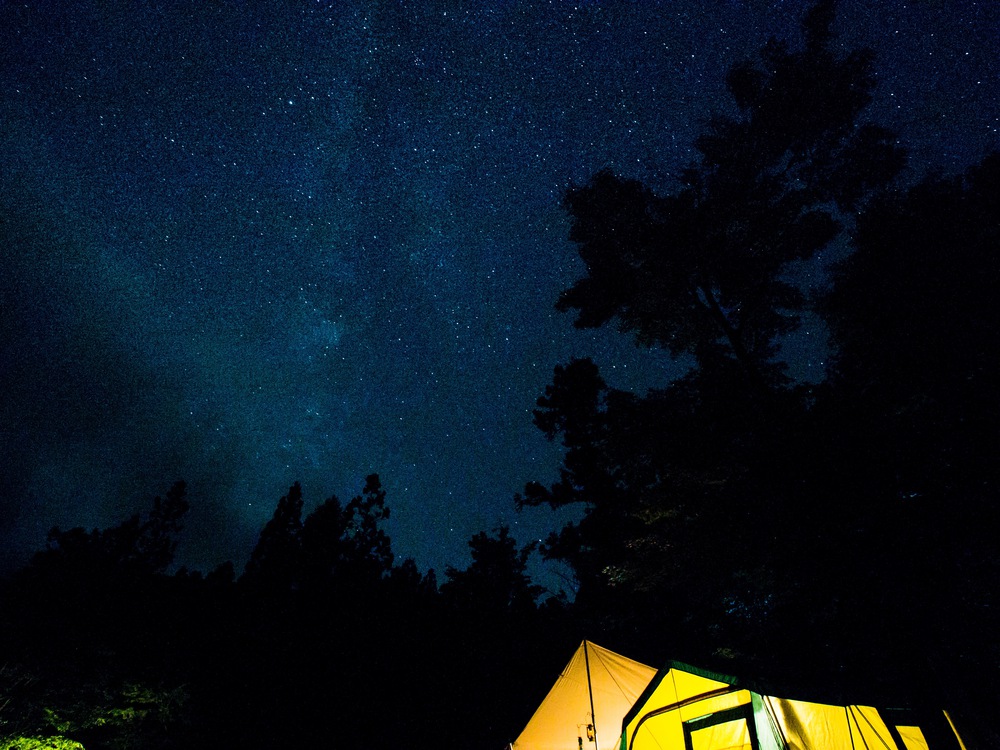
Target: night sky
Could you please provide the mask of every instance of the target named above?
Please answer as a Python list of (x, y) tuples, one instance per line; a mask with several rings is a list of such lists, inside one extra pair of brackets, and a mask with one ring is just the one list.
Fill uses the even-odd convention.
[[(287, 0), (251, 4), (183, 0), (73, 3), (0, 1), (0, 240), (0, 569), (20, 563), (53, 526), (106, 527), (145, 507), (179, 477), (188, 481), (191, 506), (179, 561), (205, 571), (230, 558), (240, 571), (261, 528), (292, 481), (301, 480), (308, 510), (334, 493), (344, 501), (360, 491), (367, 473), (380, 473), (392, 513), (388, 528), (398, 558), (413, 557), (421, 568), (468, 565), (467, 539), (506, 522), (522, 542), (541, 537), (567, 519), (542, 508), (517, 514), (512, 499), (528, 479), (553, 480), (561, 453), (532, 426), (531, 411), (559, 362), (591, 355), (614, 386), (645, 388), (681, 371), (662, 353), (640, 350), (614, 331), (580, 332), (552, 304), (581, 273), (560, 203), (564, 189), (605, 167), (668, 191), (710, 111), (724, 106), (724, 70), (775, 34), (795, 40), (804, 1), (674, 0), (667, 2), (314, 2)], [(1000, 145), (1000, 2), (963, 0), (843, 1), (837, 27), (844, 45), (871, 44), (878, 54), (879, 88), (870, 115), (900, 132), (915, 172), (960, 170)], [(796, 367), (806, 377), (822, 377), (821, 330), (805, 330), (796, 341)]]

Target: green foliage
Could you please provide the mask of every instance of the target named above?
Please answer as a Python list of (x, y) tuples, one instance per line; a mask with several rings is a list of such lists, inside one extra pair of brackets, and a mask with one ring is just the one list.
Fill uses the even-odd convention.
[(99, 676), (84, 680), (77, 674), (74, 684), (68, 684), (63, 675), (57, 674), (47, 677), (36, 676), (23, 669), (9, 666), (3, 668), (0, 701), (0, 748), (81, 748), (85, 745), (124, 749), (155, 746), (166, 734), (176, 734), (187, 717), (189, 695), (183, 686), (164, 688), (136, 682), (115, 683), (110, 678)]
[(0, 739), (0, 750), (85, 750), (84, 745), (74, 740), (61, 736), (15, 737)]
[(167, 728), (181, 719), (188, 696), (184, 688), (156, 689), (150, 686), (133, 683), (127, 683), (115, 689), (91, 689), (78, 700), (65, 706), (44, 708), (44, 723), (48, 729), (63, 735), (85, 736), (95, 734), (105, 737), (105, 741), (113, 745), (126, 747), (149, 728)]

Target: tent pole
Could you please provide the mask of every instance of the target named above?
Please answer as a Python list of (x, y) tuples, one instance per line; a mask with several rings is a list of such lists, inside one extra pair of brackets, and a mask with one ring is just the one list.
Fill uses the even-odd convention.
[(598, 736), (597, 732), (596, 719), (594, 708), (593, 695), (591, 679), (591, 674), (589, 664), (588, 644), (585, 639), (583, 642), (585, 658), (585, 665), (587, 677), (588, 691), (590, 705), (591, 721), (593, 728), (595, 749), (599, 750)]

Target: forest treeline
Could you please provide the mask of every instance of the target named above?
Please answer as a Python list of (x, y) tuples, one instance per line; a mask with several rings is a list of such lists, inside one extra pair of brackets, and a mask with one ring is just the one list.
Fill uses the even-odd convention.
[(332, 496), (303, 518), (303, 498), (298, 483), (281, 498), (240, 576), (229, 562), (208, 573), (169, 569), (188, 503), (185, 484), (179, 481), (147, 511), (106, 530), (51, 530), (46, 547), (4, 585), (0, 625), (4, 661), (0, 665), (0, 739), (0, 747), (168, 748), (349, 746), (502, 745), (545, 688), (523, 691), (524, 676), (560, 670), (562, 605), (538, 605), (539, 590), (525, 573), (530, 548), (520, 549), (506, 527), (469, 540), (472, 562), (466, 570), (447, 569), (439, 586), (433, 571), (421, 574), (412, 560), (396, 562), (382, 524), (389, 514), (378, 476), (371, 475), (360, 494), (344, 504)]
[[(1000, 680), (998, 453), (1000, 446), (1000, 156), (992, 155), (960, 175), (918, 174), (895, 134), (864, 119), (875, 90), (871, 51), (845, 51), (832, 38), (835, 3), (821, 0), (804, 16), (802, 45), (768, 42), (758, 58), (732, 67), (726, 80), (733, 107), (712, 117), (695, 145), (697, 157), (667, 193), (605, 170), (567, 191), (564, 204), (586, 273), (557, 302), (582, 328), (616, 324), (623, 335), (693, 363), (686, 374), (642, 395), (613, 389), (590, 359), (559, 365), (533, 416), (539, 429), (566, 448), (558, 481), (528, 484), (514, 503), (579, 507), (578, 519), (540, 545), (542, 556), (565, 563), (575, 576), (575, 598), (545, 598), (527, 574), (528, 555), (503, 527), (470, 539), (471, 566), (422, 574), (410, 560), (396, 561), (383, 527), (388, 502), (376, 475), (346, 504), (332, 497), (305, 517), (298, 484), (282, 498), (243, 571), (168, 572), (188, 502), (178, 483), (145, 514), (103, 531), (53, 530), (48, 545), (3, 588), (0, 737), (58, 736), (92, 747), (272, 747), (358, 743), (373, 747), (439, 745), (498, 748), (517, 734), (580, 639), (587, 637), (654, 666), (672, 657), (749, 678), (791, 697), (949, 707), (973, 747), (999, 744), (992, 722)], [(826, 377), (819, 383), (797, 379), (788, 338), (805, 318), (830, 335)]]

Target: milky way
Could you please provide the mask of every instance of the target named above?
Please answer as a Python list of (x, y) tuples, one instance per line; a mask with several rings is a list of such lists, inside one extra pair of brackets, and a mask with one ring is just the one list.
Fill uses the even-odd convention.
[[(559, 202), (565, 188), (606, 167), (668, 191), (677, 170), (693, 158), (692, 141), (713, 108), (724, 107), (724, 69), (755, 51), (771, 33), (795, 40), (801, 2), (363, 2), (284, 2), (254, 4), (182, 2), (2, 4), (1, 208), (4, 225), (1, 342), (4, 565), (41, 546), (49, 526), (106, 526), (145, 506), (179, 477), (189, 481), (192, 505), (180, 561), (204, 570), (230, 558), (240, 567), (280, 495), (300, 479), (309, 505), (359, 492), (366, 474), (378, 471), (388, 492), (394, 550), (424, 567), (465, 566), (471, 534), (506, 522), (525, 543), (565, 521), (544, 510), (516, 514), (511, 500), (528, 479), (552, 480), (561, 454), (533, 428), (530, 413), (556, 365), (573, 356), (593, 356), (614, 386), (644, 389), (682, 371), (663, 354), (638, 349), (614, 331), (578, 332), (552, 307), (557, 294), (581, 273)], [(838, 28), (845, 44), (870, 43), (878, 53), (880, 86), (871, 114), (899, 131), (918, 171), (961, 169), (998, 145), (1000, 11), (994, 2), (881, 2), (844, 2)], [(821, 377), (820, 359), (803, 355), (800, 366)]]

